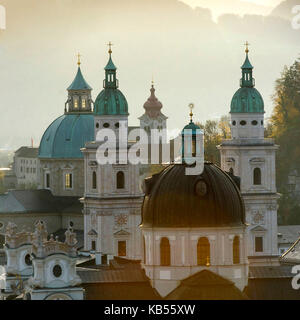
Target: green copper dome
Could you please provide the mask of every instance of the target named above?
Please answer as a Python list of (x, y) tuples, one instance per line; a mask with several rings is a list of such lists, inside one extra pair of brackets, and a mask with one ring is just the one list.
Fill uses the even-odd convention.
[(198, 125), (194, 124), (194, 123), (191, 119), (190, 123), (183, 128), (182, 134), (185, 134), (184, 130), (192, 130), (192, 134), (194, 135), (198, 132), (196, 131), (201, 129), (200, 128)]
[(247, 46), (246, 53), (246, 58), (244, 63), (241, 68), (242, 70), (242, 77), (240, 83), (241, 88), (237, 90), (232, 99), (231, 104), (231, 113), (264, 113), (264, 102), (262, 97), (258, 90), (254, 88), (255, 84), (255, 80), (253, 77), (253, 67), (249, 60), (248, 53), (249, 51)]
[(39, 151), (39, 158), (65, 159), (68, 158), (83, 158), (83, 153), (79, 150), (84, 147), (86, 142), (90, 141), (94, 141), (94, 118), (92, 114), (79, 114), (65, 114), (56, 119), (46, 130), (41, 140)]
[(118, 81), (116, 77), (116, 71), (117, 69), (114, 64), (111, 57), (111, 49), (109, 52), (109, 60), (104, 70), (105, 70), (104, 90), (101, 91), (96, 100), (94, 106), (94, 114), (99, 116), (106, 115), (128, 115), (128, 104), (126, 99), (122, 92), (118, 88)]
[(97, 115), (128, 115), (128, 106), (126, 98), (120, 90), (116, 89), (105, 88), (105, 89), (101, 91), (96, 100), (94, 106), (94, 114)]
[(231, 113), (264, 113), (264, 102), (262, 97), (258, 90), (254, 88), (243, 87), (239, 89), (238, 90), (234, 95), (231, 102)]

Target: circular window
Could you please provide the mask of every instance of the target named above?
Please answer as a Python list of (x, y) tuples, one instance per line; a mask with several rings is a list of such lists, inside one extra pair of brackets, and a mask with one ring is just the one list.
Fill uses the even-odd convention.
[(119, 128), (119, 122), (117, 122), (116, 124), (115, 122), (115, 127), (118, 128)]
[(61, 266), (57, 265), (56, 264), (53, 268), (53, 275), (57, 278), (59, 278), (62, 274), (62, 270)]
[(110, 126), (110, 124), (108, 123), (104, 123), (103, 126), (105, 128), (109, 128)]
[(99, 128), (99, 123), (96, 123), (96, 128)]
[(248, 123), (244, 120), (242, 120), (241, 122), (240, 120), (240, 125), (244, 126)]
[(30, 254), (27, 254), (25, 257), (25, 263), (27, 266), (31, 266), (32, 264), (31, 258)]
[(234, 127), (236, 125), (236, 121), (233, 121), (232, 124)]
[(198, 196), (205, 196), (207, 193), (207, 183), (206, 185), (205, 181), (201, 180), (197, 182), (195, 187), (195, 191)]
[(256, 126), (258, 123), (256, 120), (253, 120), (252, 123), (252, 125)]

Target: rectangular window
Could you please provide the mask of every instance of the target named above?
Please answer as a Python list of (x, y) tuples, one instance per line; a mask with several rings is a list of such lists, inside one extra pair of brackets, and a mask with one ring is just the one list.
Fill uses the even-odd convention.
[(78, 100), (76, 99), (74, 99), (74, 108), (77, 109), (78, 107)]
[(92, 240), (91, 245), (91, 249), (92, 251), (96, 251), (96, 241), (94, 240)]
[(263, 237), (255, 237), (255, 252), (263, 252)]
[(65, 188), (68, 189), (72, 189), (72, 175), (73, 174), (69, 173), (65, 175)]
[(126, 241), (118, 241), (118, 256), (126, 256)]
[(84, 97), (82, 100), (82, 108), (85, 109), (86, 107), (86, 100)]
[(46, 183), (46, 188), (50, 188), (50, 173), (46, 173), (45, 179)]

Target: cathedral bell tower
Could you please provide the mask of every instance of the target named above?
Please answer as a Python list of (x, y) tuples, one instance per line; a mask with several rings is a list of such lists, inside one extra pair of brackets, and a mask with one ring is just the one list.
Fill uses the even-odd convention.
[[(118, 256), (130, 259), (141, 259), (141, 234), (139, 227), (141, 216), (141, 206), (143, 199), (143, 195), (140, 189), (139, 176), (139, 165), (130, 163), (127, 156), (128, 150), (133, 141), (128, 141), (128, 104), (126, 98), (118, 88), (118, 81), (116, 77), (116, 68), (112, 60), (111, 42), (109, 44), (109, 60), (105, 68), (105, 78), (103, 82), (104, 87), (96, 99), (94, 109), (94, 119), (95, 141), (86, 144), (82, 151), (84, 155), (85, 185), (84, 197), (82, 201), (84, 205), (84, 229), (85, 249), (97, 253), (98, 263), (103, 263), (105, 256), (108, 260), (113, 256)], [(105, 155), (115, 151), (115, 158), (111, 161), (106, 161)], [(99, 161), (99, 151), (102, 147), (103, 149), (104, 162)], [(123, 157), (120, 161), (120, 155), (125, 155), (125, 162)], [(112, 148), (108, 151), (107, 143)], [(104, 149), (102, 144), (106, 144)]]
[(230, 140), (224, 140), (218, 148), (221, 154), (221, 166), (223, 170), (240, 177), (241, 181), (241, 191), (245, 203), (246, 213), (246, 220), (248, 224), (249, 248), (248, 246), (249, 260), (250, 264), (268, 265), (277, 263), (278, 250), (277, 245), (277, 201), (279, 197), (276, 190), (275, 163), (275, 155), (278, 147), (273, 140), (264, 138), (264, 104), (262, 96), (254, 87), (255, 83), (253, 76), (253, 67), (250, 62), (248, 55), (249, 51), (247, 41), (246, 46), (246, 58), (242, 68), (242, 78), (240, 81), (240, 87), (232, 98), (230, 114), (231, 120), (230, 124), (232, 137)]

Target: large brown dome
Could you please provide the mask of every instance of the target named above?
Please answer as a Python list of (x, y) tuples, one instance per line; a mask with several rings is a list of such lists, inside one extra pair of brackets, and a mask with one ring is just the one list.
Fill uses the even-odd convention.
[(244, 205), (241, 194), (238, 187), (228, 174), (212, 163), (205, 163), (202, 175), (190, 176), (185, 174), (186, 165), (180, 164), (170, 165), (160, 173), (145, 179), (144, 186), (145, 196), (142, 209), (142, 227), (187, 227), (189, 228), (204, 227), (240, 226), (245, 224), (245, 212)]

